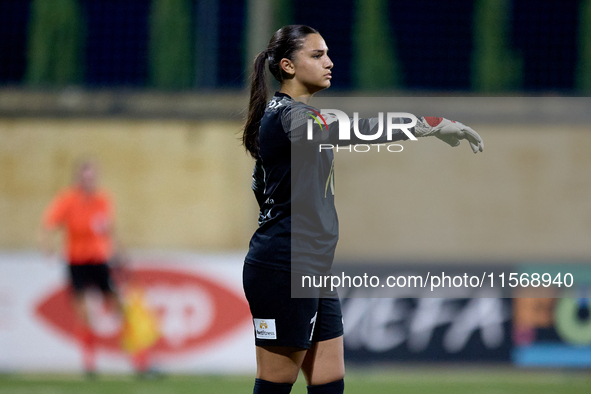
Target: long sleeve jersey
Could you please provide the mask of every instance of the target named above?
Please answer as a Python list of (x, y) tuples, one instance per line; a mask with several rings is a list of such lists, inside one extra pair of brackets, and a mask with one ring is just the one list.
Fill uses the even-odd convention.
[[(332, 149), (319, 149), (320, 144), (346, 145), (369, 142), (355, 137), (353, 132), (351, 140), (344, 142), (338, 140), (339, 125), (336, 116), (324, 116), (321, 122), (313, 122), (311, 140), (308, 131), (308, 119), (313, 119), (312, 115), (320, 113), (318, 109), (294, 100), (286, 94), (276, 93), (266, 107), (259, 131), (259, 156), (254, 167), (252, 188), (260, 208), (258, 227), (251, 239), (245, 262), (273, 269), (309, 274), (322, 274), (330, 269), (339, 237), (338, 218), (334, 202), (334, 155)], [(379, 125), (378, 118), (358, 120), (360, 134), (374, 134)], [(406, 140), (407, 136), (401, 130), (394, 130), (391, 141)], [(385, 137), (374, 142), (385, 142)]]

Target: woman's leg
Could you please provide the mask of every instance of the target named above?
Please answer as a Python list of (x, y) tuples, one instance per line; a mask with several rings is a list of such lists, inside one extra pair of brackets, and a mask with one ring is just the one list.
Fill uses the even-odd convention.
[(296, 380), (307, 350), (295, 347), (273, 346), (256, 346), (257, 372), (253, 394), (286, 394), (291, 392), (292, 385)]
[(257, 371), (254, 393), (259, 394), (267, 393), (276, 394), (290, 393), (292, 384), (296, 381), (307, 351), (311, 345), (319, 303), (319, 299), (291, 298), (291, 276), (289, 272), (277, 271), (245, 264), (243, 274), (243, 279), (245, 294), (249, 304), (255, 327)]
[(85, 293), (82, 289), (73, 293), (72, 296), (72, 305), (76, 315), (75, 327), (75, 331), (81, 345), (82, 350), (84, 370), (88, 373), (93, 373), (96, 368), (95, 339), (94, 334), (89, 323), (88, 309), (86, 304)]
[(256, 346), (257, 371), (256, 378), (277, 383), (289, 383), (293, 384), (296, 380), (306, 354), (307, 350), (295, 347), (271, 346)]
[(339, 337), (323, 341), (314, 342), (304, 358), (301, 368), (309, 386), (314, 386), (323, 385), (337, 381), (342, 380), (345, 374), (343, 340), (343, 335)]
[(340, 302), (337, 298), (322, 298), (319, 302), (317, 325), (312, 344), (302, 364), (302, 369), (308, 385), (308, 394), (342, 394), (344, 390), (344, 377), (345, 373), (343, 335), (343, 323)]

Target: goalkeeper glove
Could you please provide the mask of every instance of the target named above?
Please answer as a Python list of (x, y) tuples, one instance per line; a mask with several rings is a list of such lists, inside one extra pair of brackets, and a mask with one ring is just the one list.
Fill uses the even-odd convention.
[(439, 117), (421, 117), (418, 121), (415, 127), (415, 135), (418, 137), (434, 136), (453, 147), (458, 146), (461, 139), (467, 139), (474, 153), (482, 152), (484, 147), (482, 139), (478, 133), (469, 127), (459, 122), (453, 121)]

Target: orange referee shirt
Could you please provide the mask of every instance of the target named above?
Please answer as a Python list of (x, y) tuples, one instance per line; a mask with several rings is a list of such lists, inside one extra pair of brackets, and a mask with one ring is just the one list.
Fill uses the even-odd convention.
[(72, 265), (93, 264), (105, 262), (112, 256), (112, 243), (111, 232), (114, 221), (111, 200), (104, 191), (97, 191), (91, 194), (86, 193), (77, 187), (71, 187), (58, 194), (46, 209), (43, 219), (43, 224), (47, 229), (64, 228), (66, 233), (65, 247), (68, 260)]

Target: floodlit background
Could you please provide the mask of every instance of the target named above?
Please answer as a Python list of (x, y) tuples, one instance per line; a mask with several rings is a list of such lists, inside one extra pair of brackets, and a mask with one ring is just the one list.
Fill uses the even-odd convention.
[[(454, 149), (433, 138), (405, 144), (403, 153), (336, 153), (336, 199), (341, 228), (336, 264), (384, 275), (399, 274), (401, 267), (439, 267), (443, 270), (510, 268), (518, 272), (573, 272), (576, 282), (569, 293), (548, 293), (548, 298), (491, 298), (433, 299), (424, 297), (343, 299), (348, 392), (496, 392), (579, 393), (591, 390), (591, 320), (589, 310), (591, 275), (591, 115), (591, 1), (541, 0), (365, 1), (223, 0), (0, 0), (0, 392), (84, 392), (92, 387), (81, 380), (81, 359), (66, 295), (66, 270), (59, 258), (47, 259), (38, 250), (37, 237), (42, 211), (56, 193), (70, 183), (75, 159), (93, 156), (100, 164), (101, 183), (115, 197), (118, 232), (148, 303), (160, 319), (161, 337), (153, 350), (154, 369), (166, 374), (163, 381), (134, 382), (128, 356), (120, 350), (116, 338), (120, 326), (94, 299), (95, 331), (100, 338), (99, 378), (92, 392), (169, 391), (250, 392), (254, 376), (254, 346), (250, 318), (241, 287), (241, 264), (257, 219), (257, 205), (250, 188), (253, 163), (239, 143), (247, 97), (250, 65), (257, 53), (265, 49), (273, 31), (286, 24), (309, 24), (323, 35), (334, 63), (332, 88), (318, 94), (318, 105), (331, 97), (346, 98), (370, 117), (382, 97), (395, 103), (392, 111), (454, 118), (475, 128), (485, 140), (485, 152), (474, 155), (465, 143)], [(304, 392), (302, 381), (293, 392)]]

